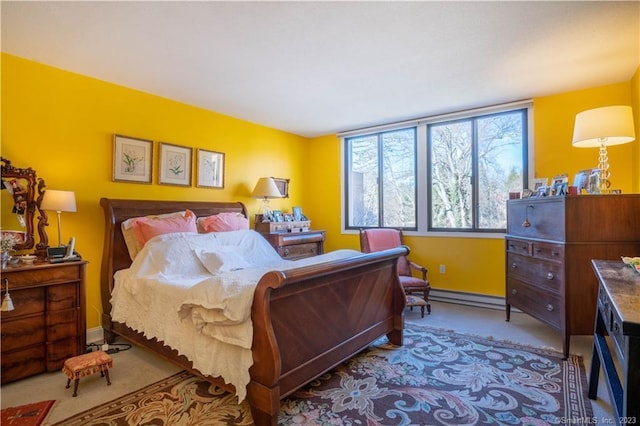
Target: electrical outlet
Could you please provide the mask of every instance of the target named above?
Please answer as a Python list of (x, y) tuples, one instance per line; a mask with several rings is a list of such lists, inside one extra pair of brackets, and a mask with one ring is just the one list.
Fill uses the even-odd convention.
[(439, 273), (441, 274), (445, 274), (446, 270), (446, 268), (444, 264), (441, 264), (439, 267)]

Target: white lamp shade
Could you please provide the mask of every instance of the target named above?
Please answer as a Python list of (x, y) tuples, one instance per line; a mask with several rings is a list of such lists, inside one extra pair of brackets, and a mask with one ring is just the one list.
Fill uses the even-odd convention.
[(609, 106), (589, 110), (578, 113), (575, 120), (573, 139), (572, 143), (574, 147), (598, 147), (603, 143), (608, 146), (627, 143), (633, 141), (635, 137), (632, 109), (630, 106)]
[(75, 193), (72, 191), (51, 190), (47, 189), (44, 194), (44, 196), (40, 207), (44, 210), (49, 210), (61, 212), (76, 212), (76, 206)]
[(263, 199), (272, 198), (282, 198), (282, 195), (276, 185), (274, 180), (269, 177), (261, 177), (257, 183), (252, 193), (252, 198), (265, 198)]

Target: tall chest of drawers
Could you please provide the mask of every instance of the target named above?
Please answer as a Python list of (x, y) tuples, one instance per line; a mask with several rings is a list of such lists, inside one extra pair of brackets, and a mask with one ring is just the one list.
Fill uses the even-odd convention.
[(569, 356), (570, 335), (589, 335), (593, 333), (597, 301), (598, 284), (591, 268), (591, 259), (619, 260), (621, 256), (640, 256), (640, 194), (617, 194), (613, 195), (589, 195), (558, 197), (530, 198), (508, 201), (507, 209), (506, 262), (506, 314), (508, 322), (512, 306), (546, 323), (560, 331), (563, 341), (563, 356)]
[(84, 353), (86, 346), (85, 275), (86, 262), (81, 261), (57, 264), (36, 264), (29, 266), (2, 269), (2, 294), (8, 286), (15, 310), (1, 313), (1, 380), (3, 384), (44, 372), (57, 371), (61, 369), (65, 360), (70, 357)]

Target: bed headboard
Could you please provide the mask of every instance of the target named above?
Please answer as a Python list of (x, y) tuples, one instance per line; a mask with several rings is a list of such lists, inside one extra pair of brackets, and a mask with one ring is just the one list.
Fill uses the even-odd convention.
[(242, 202), (167, 201), (114, 199), (101, 198), (100, 203), (103, 209), (105, 217), (105, 232), (101, 271), (101, 292), (103, 312), (108, 315), (111, 310), (110, 300), (113, 287), (113, 277), (114, 273), (131, 265), (131, 261), (121, 229), (122, 221), (135, 217), (175, 212), (189, 209), (198, 217), (203, 217), (225, 212), (238, 212), (248, 218), (246, 208)]

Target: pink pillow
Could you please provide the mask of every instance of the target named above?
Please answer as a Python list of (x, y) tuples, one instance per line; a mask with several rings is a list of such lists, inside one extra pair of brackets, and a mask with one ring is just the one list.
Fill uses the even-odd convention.
[(187, 210), (184, 216), (177, 216), (162, 218), (146, 217), (142, 217), (136, 220), (133, 224), (134, 231), (139, 244), (142, 246), (150, 239), (158, 235), (179, 232), (197, 232), (196, 223), (196, 216), (192, 211)]
[(239, 230), (245, 230), (249, 229), (249, 220), (239, 213), (221, 213), (207, 217), (199, 219), (198, 224), (200, 231), (204, 233), (213, 232), (221, 232)]

